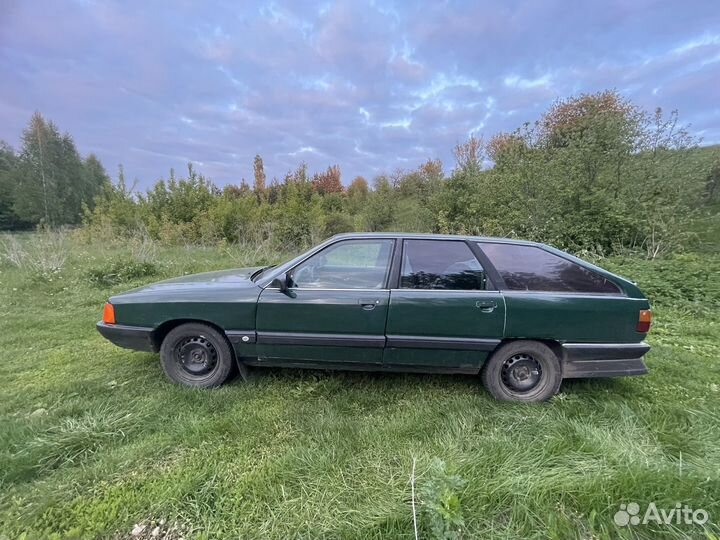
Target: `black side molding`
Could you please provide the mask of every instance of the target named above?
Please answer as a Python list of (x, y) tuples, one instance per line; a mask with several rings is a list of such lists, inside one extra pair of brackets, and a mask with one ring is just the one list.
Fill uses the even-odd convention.
[(290, 345), (327, 346), (360, 347), (383, 348), (385, 345), (385, 336), (354, 334), (331, 334), (309, 333), (267, 332), (257, 332), (257, 344)]
[(387, 348), (412, 348), (465, 350), (490, 351), (494, 350), (501, 341), (497, 339), (471, 338), (444, 337), (407, 336), (387, 335)]
[[(257, 332), (256, 343), (261, 344), (287, 345), (336, 346), (350, 347), (391, 348), (415, 348), (493, 351), (501, 341), (497, 339), (438, 337), (412, 336), (383, 336), (352, 334), (289, 333), (285, 332)], [(231, 342), (236, 343), (235, 331), (227, 332)]]
[(117, 324), (107, 324), (101, 321), (97, 323), (96, 327), (100, 334), (114, 344), (120, 347), (141, 351), (154, 352), (158, 351), (152, 338), (153, 328), (129, 326)]
[(315, 369), (327, 369), (347, 371), (399, 372), (404, 373), (428, 373), (461, 374), (477, 375), (478, 371), (478, 367), (447, 367), (425, 366), (403, 365), (385, 365), (378, 363), (371, 363), (303, 361), (275, 358), (249, 357), (242, 362), (248, 366), (267, 367), (302, 368)]

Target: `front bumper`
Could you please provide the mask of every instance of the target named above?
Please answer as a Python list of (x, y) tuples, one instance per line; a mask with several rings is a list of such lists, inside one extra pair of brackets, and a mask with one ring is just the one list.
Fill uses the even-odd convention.
[(645, 342), (628, 344), (566, 343), (562, 345), (564, 351), (563, 378), (607, 377), (628, 376), (647, 374), (648, 370), (642, 358), (651, 348)]
[(152, 328), (129, 326), (114, 324), (107, 324), (101, 321), (97, 323), (96, 327), (100, 334), (114, 344), (121, 347), (140, 351), (157, 352), (152, 336)]

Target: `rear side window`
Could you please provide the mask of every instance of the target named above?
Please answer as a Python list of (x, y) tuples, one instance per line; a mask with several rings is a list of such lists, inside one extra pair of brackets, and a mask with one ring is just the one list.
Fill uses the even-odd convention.
[(614, 294), (620, 293), (619, 288), (603, 276), (562, 257), (556, 255), (537, 247), (496, 243), (479, 243), (480, 247), (504, 280), (508, 289), (512, 290)]
[(487, 280), (483, 268), (466, 243), (461, 241), (427, 240), (404, 240), (400, 287), (414, 289), (478, 290), (483, 290), (487, 288)]

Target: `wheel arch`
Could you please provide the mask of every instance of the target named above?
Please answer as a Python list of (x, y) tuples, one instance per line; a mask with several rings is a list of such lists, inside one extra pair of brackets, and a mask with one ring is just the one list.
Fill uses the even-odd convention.
[(565, 350), (560, 342), (556, 340), (532, 338), (528, 337), (524, 337), (522, 338), (504, 338), (497, 345), (488, 355), (488, 359), (506, 344), (519, 341), (532, 341), (541, 343), (549, 347), (559, 360), (562, 368), (564, 366), (565, 358)]
[(183, 324), (194, 323), (204, 324), (213, 328), (221, 334), (230, 345), (231, 351), (234, 357), (235, 355), (234, 349), (231, 344), (224, 329), (216, 323), (208, 320), (196, 318), (181, 318), (177, 319), (172, 319), (165, 321), (153, 330), (151, 337), (152, 344), (155, 351), (159, 351), (163, 341), (169, 332)]

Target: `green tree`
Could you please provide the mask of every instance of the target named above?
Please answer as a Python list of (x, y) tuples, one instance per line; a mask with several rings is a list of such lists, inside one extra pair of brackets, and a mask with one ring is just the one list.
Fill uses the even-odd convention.
[(94, 154), (90, 154), (83, 160), (82, 175), (82, 200), (88, 207), (92, 208), (96, 197), (101, 194), (112, 182), (100, 160)]
[(56, 176), (59, 169), (61, 138), (54, 124), (47, 122), (37, 111), (32, 117), (28, 126), (22, 134), (22, 147), (20, 157), (20, 167), (18, 173), (14, 198), (14, 210), (21, 219), (33, 223), (55, 224), (59, 221), (57, 213), (59, 205), (53, 204), (58, 190), (58, 182)]
[(350, 216), (356, 216), (360, 214), (369, 196), (369, 186), (367, 181), (363, 176), (358, 176), (351, 182), (347, 189), (346, 207)]
[(414, 232), (432, 232), (437, 229), (436, 218), (438, 211), (438, 198), (443, 186), (444, 176), (442, 163), (438, 160), (429, 159), (415, 170), (397, 175), (397, 206), (395, 210), (393, 228), (399, 230), (404, 230)]
[(22, 223), (19, 219), (14, 210), (15, 183), (17, 179), (19, 160), (11, 146), (0, 140), (0, 229), (13, 229), (21, 227)]
[(51, 226), (79, 223), (83, 212), (83, 205), (92, 206), (95, 197), (107, 182), (107, 178), (97, 158), (93, 157), (84, 163), (69, 133), (61, 134), (55, 124), (44, 119), (40, 113), (35, 112), (22, 135), (22, 143), (14, 185), (13, 202), (13, 210), (20, 220), (33, 224), (43, 224)]
[(121, 164), (118, 168), (118, 177), (117, 182), (113, 183), (109, 181), (102, 186), (102, 191), (95, 197), (93, 207), (85, 206), (83, 222), (90, 237), (96, 237), (100, 240), (104, 240), (109, 236), (128, 236), (133, 234), (141, 227), (145, 225), (141, 216), (141, 208), (133, 193), (135, 185), (127, 187), (123, 168)]
[(394, 218), (395, 202), (395, 194), (389, 179), (385, 176), (380, 176), (375, 179), (373, 191), (370, 193), (362, 215), (362, 220), (363, 228), (369, 231), (385, 231), (392, 223)]
[(286, 183), (281, 186), (279, 199), (273, 209), (273, 220), (276, 225), (275, 231), (277, 243), (288, 249), (295, 249), (305, 247), (320, 240), (322, 235), (323, 225), (322, 198), (315, 191), (311, 181)]
[(191, 163), (188, 163), (188, 178), (177, 178), (172, 170), (168, 180), (159, 180), (146, 194), (138, 196), (141, 211), (146, 216), (146, 224), (151, 232), (172, 242), (181, 240), (186, 241), (199, 241), (204, 233), (211, 234), (213, 229), (207, 226), (207, 215), (211, 208), (216, 202), (221, 192), (212, 182), (196, 171)]

